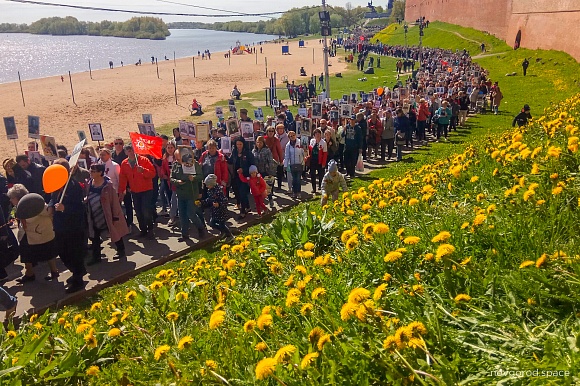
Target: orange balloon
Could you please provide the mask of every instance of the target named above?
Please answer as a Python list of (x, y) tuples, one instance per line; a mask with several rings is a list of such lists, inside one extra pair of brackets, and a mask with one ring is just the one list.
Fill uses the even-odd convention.
[(45, 193), (51, 193), (56, 191), (62, 188), (66, 183), (68, 179), (69, 175), (68, 170), (62, 165), (58, 164), (54, 164), (45, 169), (42, 179)]
[(377, 90), (377, 94), (378, 96), (382, 96), (384, 92), (384, 89), (381, 87), (380, 86)]
[(448, 71), (450, 74), (453, 70), (451, 67), (448, 67)]

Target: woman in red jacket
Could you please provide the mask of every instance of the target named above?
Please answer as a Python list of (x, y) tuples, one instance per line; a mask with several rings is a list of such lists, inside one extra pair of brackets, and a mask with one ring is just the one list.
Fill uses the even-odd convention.
[(314, 137), (311, 139), (309, 147), (310, 161), (310, 167), (311, 181), (313, 194), (316, 194), (316, 186), (317, 188), (316, 177), (318, 173), (318, 188), (321, 189), (321, 187), (327, 160), (327, 146), (326, 141), (322, 137), (322, 131), (318, 128), (313, 131)]
[(266, 146), (270, 149), (273, 158), (278, 164), (277, 168), (276, 175), (278, 182), (278, 189), (281, 190), (282, 182), (284, 178), (284, 168), (283, 164), (284, 158), (284, 152), (282, 148), (280, 140), (275, 136), (275, 128), (271, 126), (266, 129), (266, 135), (264, 139)]
[(425, 99), (421, 98), (419, 103), (419, 107), (417, 117), (417, 141), (426, 141), (425, 130), (427, 126), (427, 120), (430, 115), (429, 107)]
[(210, 174), (215, 174), (217, 177), (217, 184), (221, 186), (225, 195), (227, 186), (229, 179), (229, 174), (227, 161), (224, 155), (219, 150), (218, 152), (217, 143), (211, 139), (206, 144), (207, 149), (202, 155), (199, 162), (201, 163), (204, 179)]

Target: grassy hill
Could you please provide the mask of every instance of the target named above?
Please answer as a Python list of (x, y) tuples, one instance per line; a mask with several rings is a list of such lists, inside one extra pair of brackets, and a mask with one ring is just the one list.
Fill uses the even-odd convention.
[[(467, 128), (451, 135), (451, 142), (434, 144), (417, 151), (405, 161), (375, 171), (331, 206), (306, 203), (239, 237), (235, 245), (204, 251), (139, 276), (129, 282), (103, 291), (92, 305), (82, 305), (33, 317), (16, 329), (10, 323), (0, 338), (3, 359), (0, 369), (3, 384), (210, 384), (255, 385), (388, 384), (399, 385), (578, 384), (580, 367), (580, 291), (580, 245), (578, 241), (580, 205), (578, 126), (580, 119), (580, 96), (577, 92), (578, 63), (559, 52), (522, 50), (498, 52), (479, 60), (501, 84), (506, 98), (503, 114), (471, 117)], [(352, 68), (342, 79), (332, 78), (333, 99), (348, 91), (367, 90), (394, 80), (391, 58), (366, 82), (357, 81), (363, 76)], [(511, 119), (523, 103), (531, 103), (535, 120), (525, 129), (511, 129)], [(431, 30), (435, 40), (464, 47), (453, 26)], [(533, 58), (529, 76), (503, 77), (506, 72), (518, 71), (523, 55)], [(262, 96), (249, 94), (243, 102), (248, 104)]]

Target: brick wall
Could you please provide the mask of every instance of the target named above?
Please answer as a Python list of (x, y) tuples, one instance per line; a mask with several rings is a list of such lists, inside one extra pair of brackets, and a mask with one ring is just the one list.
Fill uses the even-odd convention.
[(412, 22), (422, 15), (431, 21), (437, 20), (473, 28), (490, 33), (506, 41), (510, 46), (514, 46), (517, 33), (521, 30), (521, 37), (520, 46), (528, 48), (554, 49), (567, 52), (580, 61), (580, 44), (578, 40), (577, 32), (580, 28), (580, 0), (406, 0), (406, 20)]

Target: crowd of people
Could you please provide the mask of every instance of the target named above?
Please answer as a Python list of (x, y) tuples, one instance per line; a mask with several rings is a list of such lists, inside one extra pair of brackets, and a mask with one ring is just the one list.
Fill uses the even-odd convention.
[[(347, 180), (364, 168), (363, 160), (381, 163), (393, 159), (401, 162), (404, 150), (429, 141), (447, 140), (450, 132), (465, 124), (468, 113), (490, 110), (498, 113), (502, 95), (498, 84), (491, 81), (486, 71), (473, 62), (468, 53), (424, 48), (415, 77), (399, 78), (392, 87), (378, 87), (367, 93), (353, 93), (338, 100), (316, 97), (316, 89), (298, 98), (302, 114), (293, 115), (283, 103), (263, 121), (249, 119), (246, 109), (240, 109), (239, 123), (252, 122), (254, 134), (251, 138), (232, 132), (224, 117), (211, 129), (209, 141), (190, 141), (182, 138), (178, 127), (174, 129), (172, 137), (160, 135), (163, 143), (161, 159), (137, 154), (132, 144), (119, 137), (98, 149), (88, 145), (79, 153), (88, 169), (69, 164), (68, 149), (58, 145), (56, 164), (62, 165), (71, 176), (67, 186), (49, 194), (44, 191), (43, 174), (48, 164), (33, 163), (25, 153), (3, 161), (6, 176), (0, 174), (0, 279), (8, 277), (5, 268), (19, 256), (26, 269), (19, 282), (23, 285), (36, 279), (36, 265), (46, 261), (50, 271), (45, 280), (56, 281), (59, 275), (55, 259), (59, 257), (72, 274), (65, 291), (75, 292), (85, 288), (83, 279), (88, 266), (100, 263), (103, 238), (108, 238), (115, 246), (114, 260), (126, 259), (127, 234), (155, 241), (158, 222), (167, 217), (167, 225), (180, 233), (180, 242), (190, 243), (190, 228), (195, 228), (199, 241), (208, 235), (207, 224), (219, 231), (222, 238), (230, 241), (233, 237), (228, 221), (233, 214), (228, 205), (232, 193), (238, 220), (243, 220), (253, 209), (260, 217), (273, 208), (276, 192), (286, 192), (294, 200), (303, 199), (302, 185), (310, 182), (313, 195), (319, 195), (322, 206), (338, 198), (339, 192), (347, 189)], [(14, 299), (0, 290), (0, 299), (8, 309)], [(19, 217), (18, 213), (33, 213), (27, 217)], [(320, 104), (320, 112), (313, 109), (315, 103)], [(17, 227), (16, 238), (11, 228)], [(370, 51), (358, 51), (367, 56)], [(38, 197), (43, 199), (41, 208)]]

